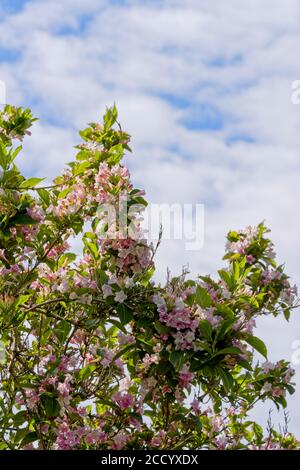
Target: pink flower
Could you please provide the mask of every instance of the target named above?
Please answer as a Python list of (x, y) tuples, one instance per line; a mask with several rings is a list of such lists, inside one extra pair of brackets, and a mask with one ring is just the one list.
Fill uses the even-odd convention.
[(216, 326), (221, 322), (223, 321), (223, 317), (214, 313), (214, 307), (210, 307), (205, 309), (203, 309), (199, 307), (197, 310), (197, 314), (198, 314), (200, 319), (208, 321), (212, 326)]
[(200, 404), (199, 400), (195, 399), (191, 402), (191, 407), (194, 413), (198, 413), (200, 410)]
[(130, 344), (135, 342), (135, 340), (134, 336), (130, 335), (131, 334), (126, 335), (123, 333), (121, 331), (118, 335), (118, 337), (119, 345), (121, 346), (125, 344)]
[(223, 450), (225, 449), (228, 442), (227, 438), (224, 436), (222, 436), (218, 438), (214, 441), (218, 449)]
[(183, 333), (179, 331), (177, 333), (173, 334), (173, 336), (175, 340), (175, 349), (178, 350), (192, 349), (194, 348), (194, 344), (193, 343), (195, 339), (195, 333), (192, 331), (188, 331)]
[(285, 383), (290, 383), (291, 379), (294, 375), (295, 374), (295, 370), (293, 368), (289, 367), (286, 372), (284, 378)]
[(119, 370), (121, 374), (124, 374), (124, 364), (121, 358), (117, 358), (114, 362), (114, 364)]
[(159, 361), (159, 356), (160, 355), (156, 354), (149, 355), (147, 352), (143, 359), (143, 361), (142, 361), (145, 368), (146, 369), (147, 369), (153, 364), (157, 364)]
[(264, 374), (268, 374), (271, 371), (275, 369), (276, 365), (273, 363), (269, 361), (265, 361), (262, 365), (262, 369), (264, 373)]
[(105, 367), (111, 366), (110, 365), (115, 354), (115, 352), (106, 348), (105, 349), (103, 352), (104, 354), (104, 358), (102, 359), (101, 364)]
[(163, 394), (172, 393), (172, 389), (167, 385), (164, 385), (162, 389), (162, 392)]
[(72, 388), (69, 383), (69, 378), (67, 377), (63, 383), (59, 383), (57, 387), (57, 389), (62, 396), (63, 397), (68, 397), (72, 389)]
[(40, 398), (36, 391), (33, 389), (25, 389), (26, 402), (27, 406), (31, 409), (34, 409), (39, 401), (40, 401)]
[(49, 425), (47, 424), (43, 424), (40, 429), (40, 430), (42, 434), (46, 434), (47, 433), (49, 429)]
[(127, 443), (130, 438), (125, 432), (121, 431), (113, 438), (112, 447), (112, 449), (117, 450), (121, 450)]
[(160, 430), (156, 436), (152, 438), (151, 442), (151, 446), (154, 447), (159, 447), (161, 446), (166, 435), (166, 432), (162, 430), (161, 431)]
[(180, 372), (179, 377), (179, 382), (181, 387), (183, 388), (187, 388), (190, 386), (190, 382), (194, 379), (195, 375), (194, 373), (190, 372), (188, 366), (186, 365), (184, 365)]
[(122, 409), (124, 409), (128, 408), (132, 406), (134, 402), (134, 396), (128, 393), (117, 392), (112, 396), (112, 400)]
[(278, 397), (276, 398), (283, 396), (284, 394), (284, 390), (283, 390), (278, 386), (274, 387), (274, 388), (272, 392), (272, 396), (274, 397)]
[(80, 438), (78, 435), (76, 430), (71, 430), (67, 421), (63, 421), (59, 426), (57, 436), (57, 438), (55, 442), (54, 449), (61, 450), (68, 450), (72, 449), (76, 447), (80, 444)]
[(107, 434), (104, 432), (98, 429), (95, 429), (91, 431), (86, 435), (85, 440), (88, 444), (97, 444), (105, 442), (107, 438)]

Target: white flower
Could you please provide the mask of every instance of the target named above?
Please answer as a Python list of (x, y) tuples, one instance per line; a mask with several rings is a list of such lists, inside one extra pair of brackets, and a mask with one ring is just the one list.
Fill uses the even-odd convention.
[(275, 369), (276, 365), (269, 361), (265, 361), (262, 365), (262, 369), (265, 374), (269, 373), (270, 371)]
[(114, 298), (116, 302), (122, 303), (127, 299), (127, 295), (121, 290), (122, 291), (117, 292)]
[(178, 310), (183, 310), (185, 307), (185, 305), (182, 299), (178, 298), (177, 298), (175, 302), (175, 309)]
[(110, 286), (106, 284), (102, 286), (102, 291), (105, 299), (106, 297), (107, 299), (107, 297), (112, 295), (113, 293), (111, 286)]
[(152, 299), (154, 303), (158, 308), (163, 307), (167, 304), (166, 303), (164, 299), (163, 299), (161, 295), (157, 294), (153, 296)]
[(132, 287), (134, 286), (134, 282), (132, 278), (127, 277), (124, 282), (125, 287), (127, 288)]
[(57, 290), (63, 294), (69, 291), (70, 287), (70, 286), (67, 280), (65, 278), (57, 288)]
[(272, 384), (268, 382), (266, 382), (262, 388), (262, 391), (267, 393), (271, 391), (272, 389)]

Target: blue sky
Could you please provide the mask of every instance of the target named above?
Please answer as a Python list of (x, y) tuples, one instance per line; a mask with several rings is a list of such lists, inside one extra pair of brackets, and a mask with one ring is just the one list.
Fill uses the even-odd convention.
[[(298, 0), (238, 0), (171, 0), (161, 1), (129, 0), (125, 1), (93, 0), (26, 0), (2, 0), (0, 6), (0, 77), (7, 85), (7, 100), (12, 103), (31, 107), (40, 120), (35, 126), (32, 137), (25, 142), (25, 155), (19, 162), (25, 174), (53, 177), (74, 154), (73, 146), (78, 142), (77, 129), (100, 116), (107, 105), (117, 102), (123, 127), (132, 134), (134, 154), (127, 159), (135, 183), (146, 188), (148, 199), (156, 203), (201, 203), (205, 205), (205, 240), (203, 249), (197, 253), (185, 251), (183, 242), (175, 241), (165, 242), (159, 252), (157, 278), (163, 278), (168, 265), (175, 275), (188, 262), (192, 273), (213, 273), (218, 269), (224, 246), (224, 235), (231, 228), (238, 228), (265, 220), (271, 229), (280, 261), (284, 261), (295, 282), (300, 285), (300, 263), (299, 246), (300, 226), (299, 143), (300, 107), (291, 103), (291, 82), (300, 78), (299, 33), (300, 5)], [(260, 333), (270, 346), (271, 359), (291, 358), (293, 341), (300, 339), (299, 311), (287, 325), (283, 320), (266, 319), (259, 324)], [(291, 413), (291, 429), (300, 435), (300, 378), (297, 394), (289, 400)], [(268, 405), (257, 412), (258, 420), (265, 421)], [(300, 377), (300, 366), (295, 366)]]

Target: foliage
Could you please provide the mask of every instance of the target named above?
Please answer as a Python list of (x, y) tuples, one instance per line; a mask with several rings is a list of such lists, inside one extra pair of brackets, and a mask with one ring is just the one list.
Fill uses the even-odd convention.
[[(218, 277), (200, 276), (195, 280), (188, 280), (185, 275), (169, 279), (164, 287), (153, 282), (155, 249), (144, 240), (140, 224), (142, 210), (146, 205), (143, 191), (133, 188), (128, 170), (122, 163), (123, 152), (129, 151), (129, 137), (118, 124), (116, 106), (107, 110), (102, 124), (92, 123), (80, 133), (84, 143), (78, 144), (76, 160), (49, 186), (41, 186), (42, 178), (23, 178), (14, 161), (22, 147), (13, 145), (14, 139), (22, 140), (35, 120), (29, 110), (6, 106), (0, 117), (0, 304), (0, 337), (5, 353), (0, 365), (0, 448), (5, 449), (184, 449), (208, 449), (299, 448), (299, 441), (286, 430), (279, 433), (269, 426), (267, 433), (247, 416), (258, 401), (269, 399), (279, 408), (286, 408), (286, 394), (294, 392), (292, 368), (283, 360), (273, 364), (267, 360), (267, 349), (262, 340), (253, 334), (256, 319), (261, 316), (282, 314), (288, 319), (296, 303), (296, 288), (291, 286), (282, 266), (277, 265), (272, 243), (264, 224), (228, 233), (225, 257), (226, 267), (218, 271)], [(84, 250), (80, 256), (70, 251), (70, 239), (80, 235)], [(120, 214), (113, 227), (107, 221), (105, 211), (107, 204)], [(263, 363), (258, 363), (254, 356), (254, 350), (262, 356)], [(133, 230), (124, 237), (124, 225), (121, 220)]]

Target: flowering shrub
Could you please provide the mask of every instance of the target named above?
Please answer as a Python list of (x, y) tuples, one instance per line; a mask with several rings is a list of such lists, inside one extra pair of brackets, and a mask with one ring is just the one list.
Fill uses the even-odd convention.
[[(14, 138), (22, 142), (34, 120), (30, 110), (6, 106), (0, 117), (0, 317), (0, 336), (2, 347), (0, 370), (0, 449), (7, 449), (222, 449), (295, 449), (300, 447), (300, 442), (284, 428), (280, 434), (270, 425), (266, 432), (247, 417), (257, 401), (269, 399), (278, 407), (286, 407), (286, 395), (294, 392), (293, 379), (294, 371), (284, 359), (274, 364), (268, 361), (266, 345), (253, 332), (257, 317), (282, 314), (288, 319), (292, 309), (297, 306), (296, 288), (291, 286), (283, 267), (276, 264), (273, 247), (264, 224), (228, 233), (225, 257), (227, 267), (219, 270), (218, 277), (200, 276), (195, 280), (188, 280), (185, 275), (169, 279), (164, 287), (152, 281), (155, 249), (145, 241), (140, 225), (142, 210), (146, 205), (142, 191), (133, 188), (128, 169), (121, 163), (124, 152), (129, 149), (129, 137), (117, 123), (116, 107), (107, 110), (102, 124), (93, 123), (80, 133), (84, 143), (78, 145), (76, 160), (49, 186), (42, 186), (39, 178), (24, 179), (15, 164), (15, 159), (23, 147), (13, 145)], [(70, 240), (75, 236), (82, 237), (83, 249), (80, 256), (70, 251)], [(112, 225), (106, 218), (106, 205), (119, 214)], [(263, 364), (254, 359), (254, 350), (263, 357)]]

